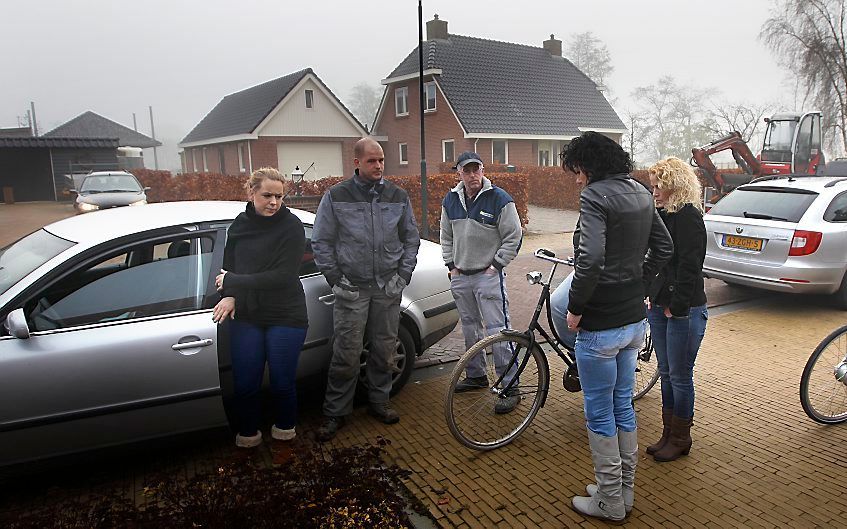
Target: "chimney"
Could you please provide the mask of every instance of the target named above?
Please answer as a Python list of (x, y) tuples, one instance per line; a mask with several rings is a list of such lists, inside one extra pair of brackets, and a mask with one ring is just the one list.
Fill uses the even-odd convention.
[(447, 21), (439, 20), (438, 14), (434, 14), (434, 19), (429, 21), (426, 23), (427, 35), (427, 40), (438, 39), (449, 39), (448, 30), (448, 25)]
[(550, 39), (543, 42), (543, 48), (547, 51), (552, 55), (562, 57), (562, 41), (555, 38), (553, 34), (550, 34)]

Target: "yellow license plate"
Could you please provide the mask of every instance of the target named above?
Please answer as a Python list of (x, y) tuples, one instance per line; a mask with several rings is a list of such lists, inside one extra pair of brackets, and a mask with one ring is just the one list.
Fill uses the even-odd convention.
[(761, 251), (763, 244), (762, 239), (729, 235), (725, 235), (723, 243), (724, 247), (757, 251)]

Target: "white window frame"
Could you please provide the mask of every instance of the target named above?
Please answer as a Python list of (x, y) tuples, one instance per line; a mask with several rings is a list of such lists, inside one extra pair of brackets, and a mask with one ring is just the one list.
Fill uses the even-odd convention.
[(239, 171), (242, 173), (246, 173), (246, 169), (243, 150), (245, 147), (245, 143), (237, 143), (238, 160), (239, 166)]
[[(403, 166), (407, 166), (409, 162), (408, 159), (408, 143), (398, 143), (399, 165)], [(405, 149), (405, 161), (404, 158), (404, 147)]]
[[(405, 116), (409, 116), (408, 93), (408, 87), (406, 86), (395, 88), (394, 94), (395, 96), (395, 115), (398, 117)], [(404, 112), (400, 112), (399, 104), (398, 104), (401, 99), (401, 95), (404, 108)]]
[[(435, 81), (432, 81), (424, 83), (424, 90), (425, 98), (424, 100), (425, 112), (435, 112), (437, 108), (437, 90)], [(431, 87), (433, 95), (432, 102), (432, 107), (429, 106), (429, 93)]]
[(501, 141), (504, 143), (505, 159), (502, 163), (507, 165), (509, 162), (509, 155), (508, 140), (492, 139), (491, 144), (491, 156), (492, 164), (501, 163), (496, 161), (495, 162), (494, 152), (494, 148), (495, 142), (499, 142)]
[(207, 148), (203, 146), (202, 151), (203, 171), (204, 172), (208, 172), (207, 153)]
[(304, 92), (305, 104), (306, 109), (314, 109), (314, 91), (310, 89), (306, 89)]
[(196, 149), (191, 149), (192, 157), (192, 172), (199, 172), (198, 170), (197, 155), (198, 150), (195, 148)]
[[(454, 162), (456, 157), (455, 148), (455, 139), (443, 139), (442, 142), (442, 162)], [(446, 156), (446, 144), (450, 142), (453, 146), (453, 154), (452, 159), (448, 160)]]

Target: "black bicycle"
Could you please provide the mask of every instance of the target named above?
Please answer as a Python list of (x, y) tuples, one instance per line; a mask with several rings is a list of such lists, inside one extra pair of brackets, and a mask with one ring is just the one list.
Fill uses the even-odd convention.
[(807, 415), (816, 422), (827, 424), (836, 424), (847, 422), (847, 324), (837, 329), (823, 339), (808, 359), (801, 378), (800, 391), (801, 404)]
[[(567, 365), (563, 378), (563, 387), (570, 392), (579, 392), (581, 388), (573, 349), (563, 342), (552, 323), (550, 301), (550, 284), (558, 265), (573, 266), (573, 259), (558, 259), (553, 252), (545, 249), (537, 249), (534, 256), (554, 264), (546, 282), (540, 272), (534, 271), (527, 274), (527, 282), (542, 285), (540, 297), (527, 330), (523, 332), (507, 329), (483, 339), (468, 349), (455, 366), (444, 399), (445, 418), (452, 434), (462, 444), (475, 450), (490, 450), (506, 445), (518, 437), (529, 425), (546, 400), (550, 384), (549, 362), (541, 345), (548, 345)], [(660, 377), (649, 334), (637, 356), (636, 379), (632, 397), (635, 401), (645, 395)], [(490, 388), (456, 393), (455, 389), (469, 363), (477, 359), (482, 354)], [(516, 408), (507, 413), (495, 413), (496, 402), (516, 389), (521, 398)], [(507, 368), (498, 373), (493, 357), (495, 350), (513, 353)], [(545, 306), (549, 333), (539, 323), (539, 318)], [(544, 341), (537, 341), (536, 332), (541, 335)], [(508, 374), (510, 382), (502, 384)]]

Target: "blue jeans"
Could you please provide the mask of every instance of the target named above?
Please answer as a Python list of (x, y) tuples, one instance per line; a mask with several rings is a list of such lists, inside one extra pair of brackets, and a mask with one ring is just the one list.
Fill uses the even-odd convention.
[(708, 312), (705, 305), (690, 308), (689, 317), (679, 318), (667, 318), (664, 314), (664, 308), (654, 304), (648, 311), (648, 320), (650, 324), (652, 341), (656, 354), (661, 380), (662, 407), (673, 409), (673, 415), (682, 418), (692, 418), (694, 411), (694, 397), (693, 370), (697, 354), (704, 335), (708, 318)]
[(573, 279), (574, 273), (571, 272), (552, 293), (550, 298), (551, 314), (552, 323), (559, 337), (565, 345), (572, 349), (575, 347), (576, 336), (576, 332), (569, 330), (567, 326), (566, 318), (569, 299), (569, 292)]
[(588, 429), (597, 434), (608, 437), (616, 435), (618, 429), (628, 432), (636, 430), (636, 417), (632, 402), (632, 392), (634, 384), (638, 350), (642, 347), (646, 333), (646, 319), (638, 322), (615, 328), (596, 331), (580, 330), (577, 335), (575, 352), (580, 380), (584, 396), (584, 409)]
[(306, 336), (306, 329), (278, 326), (264, 326), (236, 320), (231, 320), (230, 325), (230, 335), (235, 407), (239, 422), (238, 429), (241, 436), (253, 436), (257, 432), (261, 413), (259, 395), (263, 379), (266, 361), (268, 365), (271, 392), (273, 396), (275, 412), (275, 425), (282, 430), (294, 428), (297, 416), (296, 373), (299, 358)]

